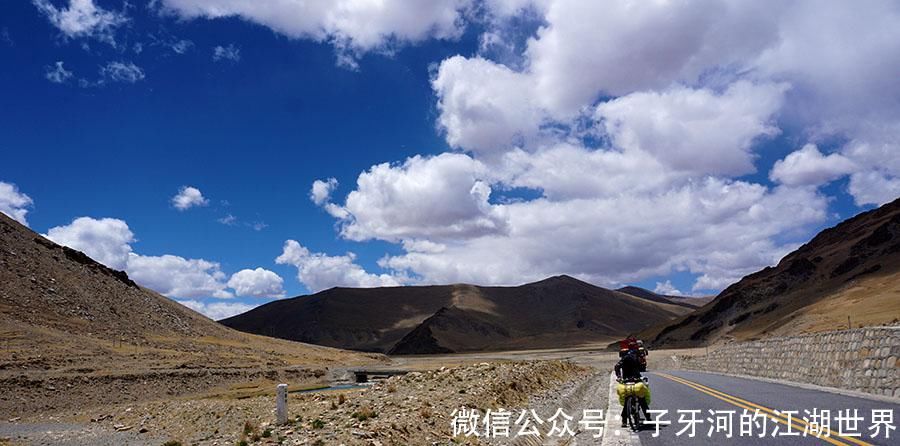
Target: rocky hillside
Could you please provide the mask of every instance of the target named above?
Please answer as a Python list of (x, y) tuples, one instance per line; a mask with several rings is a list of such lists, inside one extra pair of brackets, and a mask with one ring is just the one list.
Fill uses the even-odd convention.
[(168, 299), (140, 287), (123, 272), (110, 269), (96, 262), (83, 253), (54, 243), (22, 227), (0, 213), (0, 264), (3, 268), (0, 272), (0, 317), (18, 322), (78, 335), (89, 334), (95, 337), (119, 341), (126, 338), (129, 342), (146, 341), (152, 336), (227, 336), (228, 330)]
[[(518, 415), (523, 407), (535, 410), (542, 417), (550, 417), (560, 405), (577, 395), (571, 389), (595, 376), (589, 370), (568, 362), (554, 361), (506, 361), (499, 363), (477, 363), (415, 371), (375, 383), (364, 391), (358, 389), (291, 393), (289, 397), (289, 424), (274, 425), (272, 395), (246, 397), (238, 400), (218, 398), (190, 399), (172, 399), (131, 406), (129, 411), (119, 408), (109, 418), (110, 408), (81, 413), (81, 418), (101, 419), (92, 426), (103, 426), (112, 431), (116, 425), (141, 426), (162, 438), (178, 439), (181, 444), (201, 446), (241, 445), (343, 445), (364, 446), (387, 445), (492, 445), (475, 437), (451, 439), (450, 423), (455, 411), (461, 407), (504, 408)], [(120, 442), (83, 441), (86, 436), (80, 430), (65, 438), (57, 431), (51, 436), (35, 428), (24, 437), (24, 444), (47, 444), (40, 441), (49, 437), (58, 445), (60, 437), (72, 440), (65, 444), (125, 444)], [(137, 444), (160, 445), (163, 440)], [(602, 399), (605, 404), (606, 392), (596, 392)], [(262, 436), (264, 431), (270, 431), (272, 435)]]
[[(170, 395), (198, 390), (247, 377), (278, 376), (277, 369), (303, 363), (308, 369), (290, 371), (295, 378), (313, 377), (328, 364), (374, 362), (378, 357), (250, 335), (227, 328), (165, 297), (137, 285), (123, 272), (112, 270), (94, 261), (81, 252), (57, 245), (0, 212), (0, 346), (0, 415), (12, 410), (44, 410), (75, 405), (87, 406), (95, 399), (102, 400), (105, 389), (115, 387), (121, 398), (138, 400), (162, 392)], [(66, 387), (66, 392), (54, 392), (60, 386)]]
[(676, 304), (655, 302), (594, 286), (567, 276), (559, 276), (516, 287), (482, 287), (470, 285), (371, 288), (367, 289), (335, 288), (312, 295), (272, 302), (240, 315), (221, 321), (225, 325), (247, 332), (343, 348), (399, 354), (416, 354), (563, 347), (608, 341), (676, 317), (690, 310)]
[(723, 291), (711, 303), (671, 324), (665, 324), (646, 331), (641, 335), (657, 346), (689, 346), (725, 339), (743, 340), (768, 335), (784, 335), (846, 328), (849, 323), (854, 326), (888, 324), (900, 321), (900, 199), (877, 209), (862, 213), (820, 233), (809, 242), (783, 258), (777, 265), (747, 276)]

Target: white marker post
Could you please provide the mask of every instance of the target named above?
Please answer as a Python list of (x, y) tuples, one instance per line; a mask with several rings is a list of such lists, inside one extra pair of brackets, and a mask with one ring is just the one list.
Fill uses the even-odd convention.
[(287, 384), (278, 384), (276, 390), (276, 420), (277, 424), (283, 424), (287, 423)]

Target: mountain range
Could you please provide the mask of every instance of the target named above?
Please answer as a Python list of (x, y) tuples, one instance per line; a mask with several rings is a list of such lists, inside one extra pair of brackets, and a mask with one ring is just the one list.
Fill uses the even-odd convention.
[(334, 288), (311, 295), (271, 302), (239, 315), (220, 321), (226, 326), (252, 333), (341, 348), (397, 354), (424, 354), (521, 349), (569, 347), (608, 341), (693, 311), (692, 305), (671, 302), (659, 295), (652, 298), (606, 289), (563, 275), (524, 285), (511, 287), (490, 287), (461, 284), (437, 286), (417, 286), (370, 288)]
[(698, 308), (713, 300), (715, 296), (705, 296), (697, 297), (693, 296), (671, 295), (660, 294), (640, 287), (632, 286), (627, 286), (616, 289), (616, 291), (660, 303), (668, 303), (677, 305), (692, 309)]
[(109, 269), (80, 252), (56, 244), (0, 213), (0, 340), (7, 347), (0, 356), (0, 379), (4, 370), (55, 369), (111, 369), (248, 366), (269, 367), (300, 363), (319, 364), (374, 361), (378, 358), (326, 347), (394, 354), (424, 354), (569, 347), (609, 342), (634, 333), (656, 346), (694, 346), (722, 340), (741, 340), (838, 328), (900, 322), (900, 206), (900, 199), (856, 216), (822, 232), (772, 266), (745, 277), (713, 298), (663, 295), (633, 286), (610, 290), (563, 275), (528, 284), (509, 287), (462, 284), (373, 288), (334, 288), (310, 295), (274, 301), (217, 323), (161, 295), (137, 285), (123, 272)]
[(689, 297), (666, 295), (631, 286), (610, 290), (586, 283), (568, 276), (559, 276), (515, 287), (489, 287), (469, 285), (417, 286), (360, 289), (335, 288), (311, 295), (273, 302), (220, 322), (230, 327), (252, 333), (348, 349), (396, 354), (422, 354), (569, 347), (610, 341), (635, 333), (655, 346), (695, 346), (722, 340), (744, 340), (773, 335), (787, 335), (864, 325), (890, 324), (900, 320), (900, 199), (854, 217), (823, 231), (773, 266), (747, 276), (715, 296)]

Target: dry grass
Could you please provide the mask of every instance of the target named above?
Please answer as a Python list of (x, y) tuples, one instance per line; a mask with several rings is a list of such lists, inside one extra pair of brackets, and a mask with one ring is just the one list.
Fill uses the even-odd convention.
[[(163, 438), (181, 439), (184, 443), (204, 446), (233, 445), (242, 440), (252, 444), (270, 444), (280, 437), (286, 438), (285, 444), (294, 444), (301, 440), (310, 445), (320, 438), (327, 444), (364, 444), (354, 432), (377, 432), (382, 444), (431, 444), (439, 440), (445, 445), (450, 433), (448, 428), (452, 411), (461, 407), (498, 407), (513, 408), (525, 406), (530, 396), (556, 388), (559, 384), (582, 374), (584, 370), (572, 364), (554, 361), (540, 362), (490, 364), (414, 373), (390, 378), (396, 385), (396, 392), (387, 392), (387, 381), (362, 389), (347, 390), (344, 403), (332, 409), (332, 403), (340, 400), (340, 395), (329, 392), (296, 394), (289, 399), (289, 416), (292, 422), (285, 425), (273, 425), (273, 397), (267, 396), (239, 400), (212, 398), (178, 398), (86, 410), (76, 419), (64, 418), (65, 421), (82, 422), (108, 414), (114, 417), (100, 420), (98, 425), (111, 428), (115, 424), (137, 425), (147, 418), (144, 425), (153, 435)], [(519, 391), (510, 390), (510, 382), (519, 382)], [(456, 393), (462, 385), (470, 390), (464, 394)], [(256, 435), (260, 437), (260, 442), (252, 442)], [(269, 438), (265, 436), (266, 430), (271, 430)]]
[(897, 322), (900, 317), (900, 275), (883, 275), (862, 278), (851, 283), (845, 287), (817, 302), (794, 313), (790, 324), (771, 331), (772, 335), (807, 333), (835, 330), (847, 327), (849, 315), (853, 327), (887, 325)]
[(377, 412), (369, 406), (363, 406), (355, 412), (351, 414), (351, 418), (357, 419), (359, 421), (364, 421), (378, 416)]
[[(257, 380), (250, 382), (243, 382), (235, 384), (231, 384), (225, 387), (204, 393), (202, 397), (207, 398), (241, 400), (263, 396), (274, 396), (276, 392), (276, 385), (284, 380)], [(291, 383), (288, 388), (288, 393), (291, 394), (328, 388), (330, 386), (324, 381), (326, 376), (322, 375), (323, 376), (311, 378), (307, 383)]]

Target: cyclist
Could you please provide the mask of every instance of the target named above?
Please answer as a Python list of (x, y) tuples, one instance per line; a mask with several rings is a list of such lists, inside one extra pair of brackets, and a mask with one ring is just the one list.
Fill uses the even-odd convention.
[(642, 380), (640, 359), (638, 350), (631, 347), (617, 363), (614, 368), (618, 383), (617, 387), (617, 391), (620, 403), (623, 407), (621, 416), (623, 428), (627, 425), (625, 404), (626, 390), (625, 382), (635, 383), (633, 389), (635, 393), (639, 398), (639, 402), (645, 418), (648, 422), (651, 418), (649, 413), (650, 393), (649, 386)]
[(629, 336), (623, 340), (619, 341), (620, 349), (619, 353), (619, 357), (622, 358), (627, 354), (629, 350), (638, 348), (638, 341), (634, 336)]
[(648, 350), (646, 349), (642, 340), (636, 340), (637, 346), (638, 356), (641, 366), (640, 372), (646, 372), (647, 368), (647, 362)]

